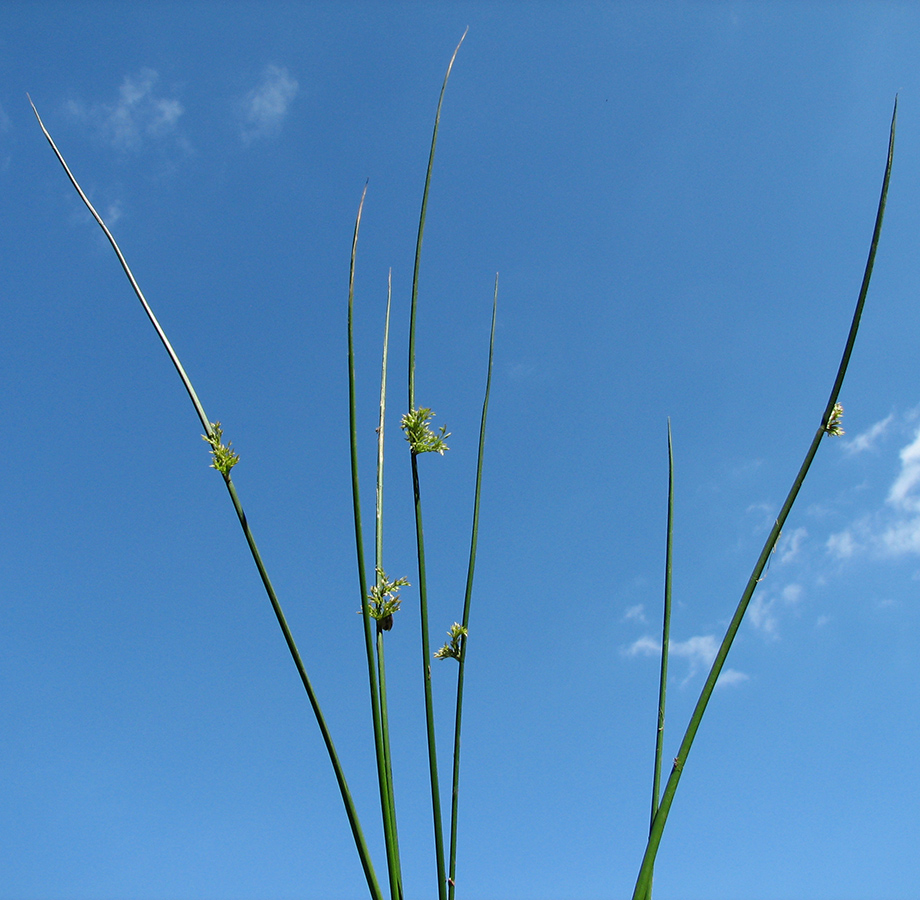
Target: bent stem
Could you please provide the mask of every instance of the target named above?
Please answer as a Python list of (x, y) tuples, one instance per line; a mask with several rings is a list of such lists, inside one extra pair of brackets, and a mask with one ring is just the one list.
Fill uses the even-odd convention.
[(212, 424), (208, 418), (190, 380), (139, 286), (122, 252), (106, 224), (91, 203), (73, 175), (29, 97), (30, 104), (42, 131), (72, 184), (111, 245), (137, 297), (173, 363), (191, 400), (205, 432), (204, 436), (212, 448), (213, 465), (222, 475), (260, 577), (310, 702), (333, 768), (371, 895), (376, 900), (383, 900), (353, 801), (329, 731), (317, 698), (250, 529), (230, 473), (239, 458), (223, 442), (219, 423)]
[(839, 368), (821, 421), (797, 475), (759, 557), (717, 653), (675, 759), (655, 817), (632, 899), (643, 900), (649, 892), (654, 862), (673, 799), (688, 755), (727, 656), (753, 594), (779, 538), (783, 527), (824, 436), (843, 434), (839, 421), (843, 411), (838, 399), (855, 341), (872, 273), (884, 215), (892, 165), (897, 113), (896, 97), (891, 122), (886, 167), (869, 254), (854, 314)]
[(491, 384), (497, 304), (498, 278), (496, 273), (493, 303), (486, 385), (481, 418), (472, 522), (470, 552), (461, 627), (462, 631), (459, 641), (458, 674), (454, 733), (448, 883), (448, 899), (454, 900), (455, 888), (458, 818), (461, 728), (463, 693), (467, 641), (478, 538), (479, 513), (486, 427)]

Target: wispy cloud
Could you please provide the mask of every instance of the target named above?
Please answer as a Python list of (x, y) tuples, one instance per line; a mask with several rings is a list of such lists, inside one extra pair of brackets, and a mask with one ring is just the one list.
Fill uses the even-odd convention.
[(243, 141), (248, 144), (255, 140), (276, 134), (280, 129), (299, 87), (297, 80), (290, 75), (287, 69), (270, 64), (265, 69), (258, 85), (246, 94), (241, 105)]
[(804, 594), (802, 586), (795, 583), (791, 583), (782, 588), (778, 593), (771, 593), (764, 591), (755, 594), (748, 609), (748, 619), (754, 626), (772, 637), (777, 637), (779, 614), (783, 607), (791, 607), (799, 604)]
[(843, 447), (848, 454), (853, 455), (875, 449), (878, 440), (886, 434), (894, 419), (894, 413), (874, 424), (870, 428), (854, 437), (850, 440), (843, 443)]
[(726, 687), (742, 683), (749, 680), (749, 675), (739, 670), (729, 668), (722, 671), (716, 685), (716, 689)]
[(854, 535), (854, 528), (850, 527), (841, 532), (832, 534), (827, 540), (826, 545), (827, 549), (831, 556), (841, 559), (846, 559), (855, 555), (861, 548)]
[(784, 535), (778, 545), (779, 555), (780, 562), (785, 564), (791, 561), (797, 557), (808, 536), (807, 530), (803, 527), (798, 527), (791, 532), (788, 536)]
[(846, 528), (831, 535), (826, 542), (827, 553), (838, 559), (847, 559), (866, 554), (885, 556), (920, 555), (920, 429), (915, 429), (912, 441), (899, 451), (900, 468), (888, 491), (884, 504), (879, 508), (856, 519)]
[(179, 120), (185, 110), (177, 98), (163, 96), (157, 89), (159, 75), (154, 69), (144, 68), (135, 76), (126, 76), (119, 89), (116, 102), (109, 104), (99, 104), (86, 108), (74, 101), (69, 104), (70, 111), (76, 115), (94, 122), (105, 140), (118, 149), (136, 151), (150, 141), (159, 141), (176, 134)]
[(661, 643), (655, 639), (647, 636), (644, 636), (634, 641), (625, 651), (626, 655), (631, 657), (640, 656), (649, 656), (661, 654)]
[[(717, 654), (720, 642), (714, 635), (693, 636), (685, 641), (671, 641), (669, 647), (669, 655), (671, 659), (677, 658), (687, 660), (688, 671), (681, 685), (685, 685), (700, 672), (709, 670)], [(636, 640), (624, 651), (627, 656), (661, 656), (661, 642), (648, 636)], [(722, 686), (739, 683), (749, 678), (745, 673), (732, 669), (723, 669), (717, 685)]]
[(913, 441), (900, 451), (901, 470), (891, 488), (887, 499), (888, 503), (901, 510), (914, 513), (920, 512), (920, 501), (912, 492), (920, 480), (920, 430), (918, 430)]
[(624, 621), (636, 621), (644, 624), (647, 620), (644, 614), (644, 604), (640, 603), (629, 607), (625, 612), (623, 617)]

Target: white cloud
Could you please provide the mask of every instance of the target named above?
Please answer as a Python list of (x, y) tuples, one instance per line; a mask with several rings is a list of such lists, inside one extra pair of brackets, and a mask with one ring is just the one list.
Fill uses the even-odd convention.
[(160, 140), (175, 133), (184, 109), (178, 99), (161, 96), (157, 93), (158, 73), (151, 68), (144, 68), (135, 76), (126, 76), (119, 89), (117, 101), (113, 104), (98, 104), (85, 111), (81, 105), (71, 101), (69, 108), (72, 113), (95, 122), (105, 140), (120, 150), (139, 150), (147, 140)]
[(690, 675), (694, 674), (701, 667), (710, 667), (716, 655), (719, 645), (714, 635), (693, 636), (684, 642), (670, 642), (670, 655), (674, 657), (681, 657), (687, 659), (690, 665)]
[(852, 558), (859, 554), (869, 553), (880, 556), (920, 555), (920, 429), (916, 429), (912, 441), (899, 451), (900, 469), (890, 487), (884, 505), (856, 519), (847, 527), (829, 536), (826, 545), (829, 554), (839, 559)]
[(624, 621), (633, 620), (643, 623), (647, 622), (644, 612), (644, 604), (638, 604), (628, 608), (623, 617)]
[[(688, 673), (682, 682), (683, 686), (702, 670), (709, 671), (721, 644), (714, 635), (701, 635), (692, 637), (683, 642), (671, 641), (669, 647), (670, 659), (678, 658), (686, 660), (688, 664)], [(647, 636), (634, 641), (625, 651), (627, 656), (661, 656), (661, 642), (655, 639)], [(731, 669), (723, 669), (718, 684), (734, 684), (745, 680), (749, 677), (740, 671)]]
[(716, 684), (716, 688), (725, 687), (742, 683), (750, 679), (747, 674), (735, 669), (723, 669)]
[(777, 637), (779, 611), (782, 606), (790, 607), (799, 603), (803, 595), (803, 588), (799, 584), (789, 583), (777, 594), (772, 594), (766, 591), (756, 593), (748, 609), (748, 618), (754, 626), (773, 638)]
[(298, 91), (298, 82), (290, 76), (287, 69), (269, 65), (265, 69), (258, 85), (246, 95), (242, 102), (242, 135), (244, 142), (249, 143), (256, 139), (272, 135), (279, 130)]
[(631, 656), (647, 656), (660, 654), (661, 650), (661, 646), (660, 642), (648, 636), (637, 639), (625, 651), (626, 655)]
[(833, 534), (827, 540), (826, 545), (828, 552), (833, 556), (839, 559), (851, 558), (861, 547), (854, 538), (851, 528), (841, 532)]
[(788, 536), (784, 536), (781, 540), (780, 547), (780, 563), (786, 563), (792, 560), (798, 555), (803, 543), (808, 536), (807, 530), (803, 527), (799, 527), (792, 531)]
[(117, 221), (122, 217), (123, 211), (122, 205), (120, 201), (116, 200), (109, 204), (108, 205), (105, 212), (104, 219), (106, 223), (110, 228), (114, 226)]
[(884, 530), (879, 539), (882, 548), (891, 555), (920, 554), (920, 516), (895, 523)]
[(894, 419), (894, 414), (892, 413), (882, 420), (874, 424), (868, 429), (850, 440), (843, 443), (843, 447), (848, 454), (853, 455), (874, 449), (876, 444), (877, 440), (885, 435)]
[(891, 488), (888, 497), (888, 502), (897, 508), (913, 512), (920, 512), (920, 501), (910, 493), (920, 480), (920, 429), (918, 431), (913, 442), (900, 451), (901, 471)]

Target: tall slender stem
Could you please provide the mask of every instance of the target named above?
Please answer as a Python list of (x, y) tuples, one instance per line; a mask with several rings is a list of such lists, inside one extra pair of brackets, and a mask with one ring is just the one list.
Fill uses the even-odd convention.
[[(382, 900), (382, 896), (356, 810), (345, 776), (317, 698), (250, 529), (235, 487), (227, 469), (221, 473), (257, 569), (312, 708), (331, 762), (371, 895), (376, 900)], [(136, 295), (172, 361), (191, 400), (209, 441), (216, 437), (215, 429), (207, 416), (190, 380), (139, 286), (122, 252), (110, 231), (81, 188), (43, 123), (33, 103), (33, 111), (44, 134), (72, 184), (109, 241)]]
[(348, 332), (348, 370), (350, 457), (354, 524), (361, 607), (367, 664), (379, 792), (388, 865), (391, 900), (398, 898), (398, 865), (394, 864), (394, 842), (391, 827), (394, 818), (390, 806), (391, 793), (387, 781), (386, 751), (375, 655), (374, 636), (375, 627), (370, 611), (364, 555), (364, 546), (359, 485), (354, 334), (354, 279), (358, 237), (367, 188), (365, 184), (356, 218), (350, 259), (347, 326)]
[[(392, 900), (399, 900), (402, 896), (402, 881), (400, 864), (393, 778), (389, 736), (384, 647), (384, 636), (379, 620), (377, 624), (376, 648), (379, 689), (380, 718), (383, 747), (383, 766), (387, 799), (384, 809), (385, 819), (385, 837)], [(375, 567), (378, 592), (384, 591), (383, 542), (383, 489), (388, 347), (392, 291), (392, 269), (388, 274), (388, 285), (381, 371), (381, 382), (377, 436), (377, 469), (375, 515)]]
[(446, 900), (446, 880), (442, 817), (439, 784), (431, 677), (431, 656), (429, 639), (427, 583), (421, 501), (418, 469), (417, 454), (411, 451), (411, 462), (416, 527), (419, 586), (424, 695), (429, 766), (439, 899)]
[[(478, 538), (479, 514), (486, 428), (493, 363), (498, 284), (498, 274), (496, 274), (493, 304), (487, 375), (480, 428), (469, 560), (462, 620), (462, 627), (468, 631)], [(461, 640), (458, 675), (454, 733), (448, 880), (448, 900), (454, 900), (455, 890), (457, 843), (462, 706), (467, 644), (467, 639), (465, 635)]]
[(682, 741), (653, 822), (647, 846), (636, 883), (633, 900), (640, 900), (647, 895), (655, 859), (673, 799), (691, 747), (733, 641), (740, 627), (743, 617), (813, 460), (823, 437), (830, 432), (838, 410), (837, 402), (854, 344), (866, 298), (873, 268), (884, 215), (892, 165), (897, 115), (897, 101), (896, 97), (891, 123), (886, 167), (869, 254), (852, 322), (838, 372), (819, 426), (808, 449), (803, 462), (759, 557), (720, 646)]
[[(650, 822), (650, 831), (653, 826), (659, 804), (662, 750), (663, 746), (669, 651), (669, 641), (671, 606), (674, 478), (673, 452), (670, 417), (668, 423), (668, 489), (664, 599), (658, 708), (655, 755)], [(650, 876), (647, 898), (651, 900), (652, 890), (652, 882)]]
[[(416, 525), (424, 692), (428, 749), (439, 900), (446, 900), (446, 877), (444, 853), (443, 830), (438, 773), (431, 680), (431, 658), (429, 642), (427, 588), (421, 503), (417, 456), (414, 450), (410, 453)], [(448, 81), (459, 49), (467, 33), (466, 29), (456, 47), (447, 68), (438, 101), (420, 212), (411, 294), (408, 351), (408, 401), (410, 413), (415, 410), (415, 341), (420, 263), (429, 194), (442, 105)]]
[(411, 294), (409, 342), (408, 397), (410, 410), (415, 409), (415, 330), (420, 263), (428, 200), (442, 104), (448, 81), (459, 49), (468, 31), (468, 27), (464, 32), (454, 51), (446, 72), (439, 97), (434, 125), (420, 213)]

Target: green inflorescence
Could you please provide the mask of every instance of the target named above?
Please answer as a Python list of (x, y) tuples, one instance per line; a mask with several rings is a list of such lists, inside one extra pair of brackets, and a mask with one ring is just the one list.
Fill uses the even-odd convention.
[(211, 423), (212, 434), (201, 436), (211, 447), (212, 462), (211, 467), (216, 469), (225, 477), (229, 476), (230, 471), (240, 460), (239, 454), (231, 449), (231, 442), (223, 445), (222, 438), (222, 431), (220, 422)]
[(420, 407), (411, 411), (403, 416), (400, 426), (405, 433), (412, 452), (417, 455), (428, 452), (436, 452), (443, 456), (444, 452), (449, 449), (444, 440), (451, 435), (443, 425), (436, 434), (428, 425), (435, 414), (428, 408)]
[(841, 425), (844, 408), (839, 402), (834, 404), (831, 415), (825, 427), (825, 432), (832, 436), (841, 436), (845, 433)]
[(434, 653), (434, 657), (438, 659), (446, 659), (451, 658), (460, 661), (463, 645), (468, 634), (468, 629), (455, 622), (448, 631), (449, 639), (438, 651)]
[(377, 568), (378, 584), (372, 586), (368, 596), (370, 616), (377, 621), (379, 631), (388, 631), (392, 628), (393, 620), (393, 614), (400, 610), (401, 600), (399, 593), (399, 588), (411, 585), (407, 578), (400, 578), (392, 582), (388, 580), (384, 571)]

